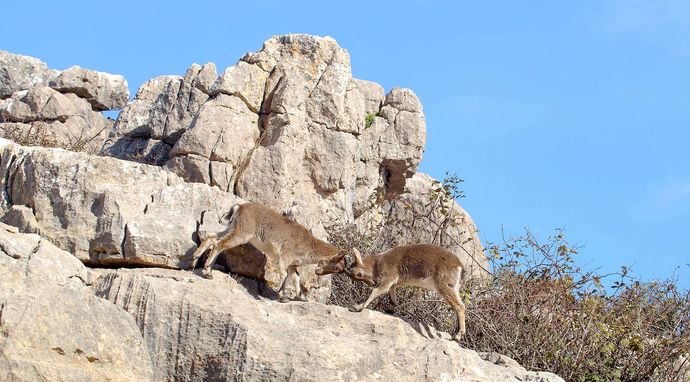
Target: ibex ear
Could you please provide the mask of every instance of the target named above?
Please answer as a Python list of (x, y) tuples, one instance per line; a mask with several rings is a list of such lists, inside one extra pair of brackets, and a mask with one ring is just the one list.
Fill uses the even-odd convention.
[(339, 262), (345, 258), (346, 254), (345, 252), (341, 250), (338, 254), (335, 259), (336, 262)]
[(361, 255), (358, 249), (353, 247), (352, 250), (355, 260), (355, 265), (360, 266), (364, 265), (362, 260)]

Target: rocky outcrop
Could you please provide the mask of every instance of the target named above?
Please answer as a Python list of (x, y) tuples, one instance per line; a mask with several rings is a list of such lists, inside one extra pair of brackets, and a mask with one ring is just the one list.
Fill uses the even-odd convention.
[(149, 351), (133, 317), (109, 302), (97, 297), (89, 286), (88, 270), (73, 255), (59, 249), (46, 240), (35, 234), (18, 234), (15, 228), (0, 224), (0, 355), (0, 381), (92, 381), (96, 380), (147, 381), (153, 376)]
[(89, 265), (151, 265), (169, 267), (186, 267), (197, 244), (197, 229), (205, 212), (214, 211), (219, 214), (228, 210), (238, 199), (231, 195), (202, 184), (187, 183), (176, 175), (157, 167), (62, 150), (18, 146), (6, 140), (0, 140), (0, 168), (5, 175), (2, 184), (2, 209), (6, 213), (2, 219), (7, 223), (23, 228), (27, 232), (39, 232), (47, 239)]
[(88, 101), (94, 110), (106, 110), (121, 109), (127, 104), (129, 93), (127, 82), (122, 76), (99, 72), (82, 68), (77, 66), (74, 66), (62, 72), (52, 81), (50, 82), (50, 86), (58, 91), (65, 93), (72, 93)]
[(462, 348), (449, 339), (449, 335), (396, 317), (372, 311), (353, 313), (344, 308), (316, 303), (281, 303), (258, 296), (256, 283), (220, 274), (212, 280), (206, 280), (191, 272), (151, 268), (129, 269), (87, 269), (77, 259), (35, 234), (18, 234), (16, 228), (0, 224), (0, 363), (0, 380), (59, 380), (80, 381), (103, 380), (134, 381), (231, 381), (288, 380), (311, 381), (368, 381), (393, 378), (404, 380), (495, 381), (563, 381), (553, 374), (527, 371), (505, 356), (494, 354), (481, 354)]
[[(305, 35), (276, 36), (266, 42), (260, 51), (247, 54), (209, 85), (216, 67), (192, 65), (184, 78), (171, 76), (157, 78), (143, 85), (134, 100), (123, 110), (104, 148), (107, 155), (161, 165), (189, 181), (210, 184), (249, 200), (260, 202), (279, 210), (298, 207), (307, 225), (325, 227), (345, 221), (353, 222), (364, 210), (372, 197), (377, 200), (394, 197), (403, 191), (405, 180), (414, 174), (421, 158), (425, 141), (425, 124), (421, 104), (411, 90), (394, 88), (386, 96), (380, 85), (352, 78), (348, 53), (332, 39)], [(175, 116), (175, 128), (170, 129), (170, 116)]]
[[(184, 77), (174, 76), (158, 77), (144, 84), (119, 117), (103, 151), (107, 155), (162, 166), (188, 181), (209, 184), (248, 200), (262, 203), (280, 211), (291, 211), (319, 237), (325, 238), (328, 227), (346, 224), (365, 225), (369, 215), (391, 210), (389, 205), (406, 193), (405, 200), (420, 209), (427, 206), (421, 195), (409, 195), (418, 189), (405, 186), (415, 173), (424, 149), (426, 130), (422, 104), (410, 89), (393, 88), (387, 95), (379, 84), (352, 78), (348, 53), (332, 39), (306, 35), (289, 35), (270, 38), (260, 51), (246, 54), (237, 64), (228, 68), (214, 81), (215, 65), (192, 65)], [(452, 248), (458, 253), (477, 258), (470, 262), (486, 266), (486, 261), (471, 218), (459, 222), (454, 243), (466, 243), (469, 237), (474, 242), (466, 249)], [(423, 240), (414, 236), (417, 232), (397, 230), (407, 242)]]
[(47, 64), (36, 58), (27, 56), (14, 54), (0, 50), (0, 99), (6, 98), (18, 91), (29, 89), (38, 86), (47, 86), (51, 80), (57, 77), (59, 72), (48, 68)]
[(121, 112), (105, 144), (103, 151), (107, 155), (149, 164), (162, 165), (168, 161), (171, 148), (189, 126), (201, 107), (209, 98), (210, 88), (216, 78), (216, 67), (212, 62), (203, 66), (194, 63), (187, 71), (184, 77), (176, 76), (163, 76), (154, 78), (141, 86), (133, 100)]
[(104, 141), (113, 126), (113, 121), (105, 117), (100, 111), (122, 108), (127, 102), (129, 94), (127, 84), (123, 77), (76, 67), (70, 68), (62, 72), (49, 69), (46, 64), (35, 58), (0, 51), (0, 136), (14, 140), (23, 144), (65, 148), (70, 150), (94, 153), (100, 151)]
[[(435, 242), (449, 247), (469, 265), (471, 274), (484, 277), (487, 261), (471, 218), (452, 198), (441, 197), (439, 182), (416, 172), (426, 141), (425, 121), (421, 102), (411, 90), (395, 88), (386, 93), (375, 83), (352, 78), (348, 53), (329, 37), (292, 35), (270, 38), (260, 51), (248, 54), (218, 75), (214, 64), (192, 65), (183, 76), (156, 77), (143, 85), (129, 103), (124, 78), (75, 67), (58, 73), (37, 59), (0, 52), (0, 134), (16, 141), (0, 140), (0, 374), (1, 380), (306, 380), (340, 380), (562, 381), (553, 374), (529, 372), (505, 356), (463, 349), (445, 333), (373, 311), (352, 313), (343, 308), (315, 303), (278, 303), (270, 297), (280, 281), (274, 265), (250, 245), (231, 250), (219, 258), (218, 267), (265, 282), (216, 272), (212, 281), (184, 269), (201, 239), (226, 228), (219, 219), (235, 203), (251, 200), (267, 205), (306, 226), (319, 238), (327, 238), (327, 228), (354, 225), (378, 237), (382, 247), (415, 242)], [(330, 293), (330, 277), (317, 277), (310, 266), (299, 269), (310, 288), (311, 301), (325, 301)], [(99, 157), (57, 148), (34, 147), (18, 144), (54, 146), (77, 150), (84, 137), (94, 137), (80, 147), (92, 151), (101, 146), (103, 130), (110, 132)], [(99, 111), (124, 107), (113, 127)]]
[[(438, 225), (444, 217), (422, 212), (429, 207), (424, 187), (416, 187), (413, 176), (422, 156), (426, 132), (422, 104), (410, 89), (394, 88), (387, 93), (376, 83), (352, 78), (348, 54), (332, 38), (290, 34), (269, 39), (260, 51), (247, 54), (218, 77), (215, 64), (192, 65), (183, 76), (160, 76), (145, 83), (118, 116), (102, 152), (110, 156), (160, 166), (156, 168), (97, 158), (23, 149), (13, 164), (22, 175), (3, 178), (10, 188), (34, 187), (32, 179), (36, 179), (37, 190), (5, 203), (6, 221), (34, 232), (43, 232), (47, 238), (90, 264), (186, 267), (185, 261), (198, 242), (197, 226), (213, 222), (201, 216), (206, 212), (219, 212), (236, 199), (260, 202), (285, 213), (312, 230), (316, 236), (327, 240), (327, 229), (348, 224), (378, 231), (379, 237), (396, 238), (396, 245), (429, 240), (447, 244), (470, 264), (486, 267), (487, 261), (470, 217), (452, 200), (450, 209), (462, 217), (440, 238), (412, 223), (415, 214), (423, 213)], [(73, 67), (46, 80), (52, 87), (38, 86), (14, 93), (1, 104), (0, 111), (14, 128), (34, 128), (36, 123), (49, 124), (58, 137), (69, 139), (56, 145), (69, 148), (74, 135), (99, 125), (92, 108), (122, 106), (122, 81), (113, 76)], [(275, 266), (259, 255), (246, 262), (249, 246), (225, 257), (221, 262), (237, 273), (278, 283)], [(380, 222), (386, 216), (401, 223), (371, 226), (372, 215)], [(89, 191), (77, 197), (86, 183)], [(7, 162), (7, 171), (17, 171)]]
[[(186, 269), (199, 242), (210, 232), (216, 232), (227, 228), (217, 223), (233, 204), (244, 200), (213, 187), (198, 183), (188, 183), (178, 176), (159, 167), (56, 149), (20, 146), (0, 138), (0, 188), (2, 195), (0, 206), (0, 221), (21, 228), (23, 232), (39, 233), (48, 240), (90, 266), (154, 266)], [(249, 245), (230, 251), (218, 264), (235, 273), (267, 281), (272, 286), (277, 287), (281, 280), (275, 264), (267, 263), (265, 256)], [(330, 278), (317, 278), (311, 266), (304, 269), (306, 284), (311, 288), (308, 297), (324, 302), (329, 296)]]
[(225, 381), (236, 380), (360, 381), (389, 380), (422, 381), (437, 380), (460, 381), (563, 381), (554, 374), (530, 372), (504, 357), (494, 359), (463, 348), (449, 339), (449, 335), (388, 315), (368, 310), (361, 313), (351, 313), (345, 308), (314, 303), (295, 302), (283, 304), (253, 296), (251, 288), (247, 289), (230, 276), (222, 275), (211, 280), (202, 279), (189, 272), (157, 269), (124, 269), (116, 271), (100, 270), (94, 285), (97, 294), (121, 307), (135, 317), (150, 353), (158, 356), (152, 358), (155, 380)]

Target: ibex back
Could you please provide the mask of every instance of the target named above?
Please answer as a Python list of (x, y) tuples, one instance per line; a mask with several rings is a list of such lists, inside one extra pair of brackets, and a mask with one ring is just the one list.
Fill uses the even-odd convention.
[(211, 248), (203, 269), (203, 276), (211, 279), (211, 268), (218, 255), (224, 250), (248, 243), (252, 244), (255, 248), (267, 255), (278, 267), (282, 281), (278, 291), (278, 296), (281, 301), (286, 301), (284, 289), (290, 278), (294, 279), (298, 299), (306, 299), (306, 288), (300, 284), (300, 277), (296, 267), (307, 264), (315, 264), (323, 259), (328, 259), (334, 262), (342, 262), (344, 270), (344, 253), (340, 253), (338, 248), (314, 237), (304, 226), (263, 205), (256, 203), (248, 203), (233, 206), (232, 213), (228, 230), (215, 237), (210, 237), (200, 244), (193, 256), (191, 268), (194, 268), (198, 260), (207, 249)]

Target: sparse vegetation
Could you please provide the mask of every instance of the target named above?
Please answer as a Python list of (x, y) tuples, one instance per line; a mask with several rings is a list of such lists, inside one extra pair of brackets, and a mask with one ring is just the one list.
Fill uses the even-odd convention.
[(65, 132), (59, 140), (50, 124), (44, 121), (33, 121), (29, 123), (11, 122), (7, 122), (0, 116), (0, 137), (13, 141), (23, 146), (60, 147), (71, 151), (84, 152), (91, 154), (95, 154), (97, 150), (93, 146), (92, 142), (96, 141), (103, 131), (99, 131), (95, 134), (87, 135), (86, 130), (79, 131), (77, 135), (70, 135)]
[(12, 122), (4, 123), (4, 119), (0, 118), (0, 137), (11, 140), (21, 145), (28, 146), (57, 147), (57, 143), (53, 135), (49, 131), (47, 123), (43, 122), (35, 122), (31, 124), (17, 123)]
[[(634, 277), (626, 266), (614, 274), (601, 274), (595, 270), (584, 270), (574, 261), (579, 249), (570, 244), (561, 229), (542, 241), (527, 229), (522, 235), (487, 245), (493, 275), (488, 282), (468, 282), (462, 291), (467, 307), (467, 334), (462, 345), (478, 351), (498, 352), (513, 358), (528, 369), (552, 371), (569, 381), (688, 381), (690, 372), (690, 291), (678, 289), (676, 280), (642, 282)], [(398, 289), (399, 306), (394, 308), (386, 295), (370, 304), (370, 309), (392, 312), (405, 318), (451, 333), (455, 326), (453, 310), (434, 292), (410, 287)], [(376, 254), (400, 243), (400, 237), (382, 238), (363, 233), (354, 227), (335, 227), (331, 232), (332, 243), (343, 248), (357, 247), (366, 255)], [(364, 283), (356, 283), (344, 275), (335, 275), (330, 303), (348, 306), (361, 302), (371, 291)], [(461, 180), (449, 175), (430, 195), (431, 201), (426, 208), (449, 208), (442, 201), (463, 196), (458, 186)], [(440, 230), (451, 225), (439, 224)]]
[(376, 116), (372, 113), (367, 113), (366, 117), (365, 118), (365, 129), (369, 128), (374, 122)]

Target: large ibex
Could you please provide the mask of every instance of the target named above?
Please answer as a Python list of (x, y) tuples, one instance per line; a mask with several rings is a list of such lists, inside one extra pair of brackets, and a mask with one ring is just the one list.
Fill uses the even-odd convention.
[(306, 300), (306, 289), (300, 283), (300, 276), (296, 267), (308, 264), (315, 264), (324, 259), (329, 259), (333, 264), (341, 263), (341, 272), (345, 266), (345, 254), (336, 247), (316, 238), (302, 225), (263, 205), (257, 203), (235, 204), (231, 211), (229, 226), (227, 230), (218, 235), (210, 236), (201, 243), (194, 253), (191, 266), (193, 270), (199, 259), (206, 250), (210, 248), (202, 273), (204, 278), (212, 278), (211, 269), (218, 255), (224, 250), (248, 243), (252, 244), (255, 248), (267, 255), (278, 267), (282, 281), (278, 291), (278, 297), (280, 301), (287, 301), (283, 290), (290, 279), (294, 279), (297, 294), (296, 299)]
[[(366, 308), (374, 299), (387, 292), (393, 305), (399, 305), (395, 294), (397, 286), (409, 285), (436, 290), (450, 305), (457, 315), (457, 327), (452, 339), (456, 340), (465, 334), (465, 306), (460, 297), (458, 290), (463, 274), (464, 266), (458, 257), (448, 250), (438, 246), (429, 244), (419, 244), (397, 247), (378, 255), (362, 258), (357, 248), (353, 248), (354, 264), (344, 271), (353, 279), (364, 282), (374, 288), (368, 298), (363, 303), (353, 306), (349, 310), (359, 312)], [(316, 269), (316, 273), (320, 275), (340, 272), (339, 262), (323, 260)]]

